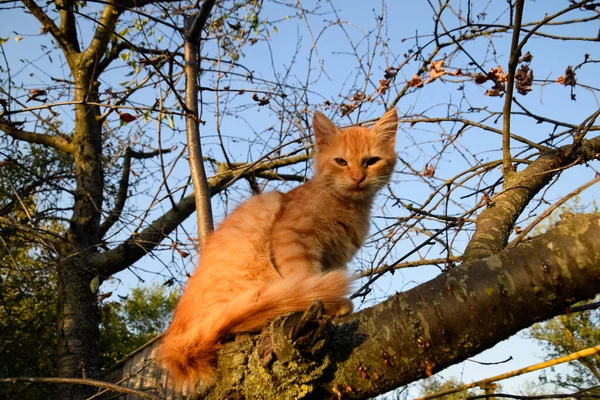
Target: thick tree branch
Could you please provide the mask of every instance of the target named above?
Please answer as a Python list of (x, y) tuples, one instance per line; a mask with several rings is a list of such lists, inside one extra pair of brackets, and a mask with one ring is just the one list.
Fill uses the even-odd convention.
[[(463, 261), (469, 261), (486, 257), (497, 253), (505, 247), (514, 224), (525, 208), (534, 197), (551, 179), (557, 173), (557, 169), (571, 164), (578, 159), (582, 162), (594, 159), (600, 151), (600, 136), (587, 141), (583, 141), (581, 147), (578, 151), (570, 153), (571, 145), (561, 147), (556, 151), (548, 152), (542, 155), (521, 172), (515, 172), (511, 184), (503, 189), (499, 194), (492, 198), (487, 208), (477, 217), (476, 230), (463, 255)], [(568, 158), (566, 154), (572, 154)]]
[(75, 51), (79, 52), (80, 50), (78, 38), (77, 31), (75, 16), (73, 12), (74, 2), (73, 0), (56, 0), (55, 3), (59, 11), (60, 16), (61, 20), (60, 25), (60, 30), (62, 33), (73, 47)]
[(42, 9), (34, 0), (22, 0), (23, 3), (31, 13), (35, 16), (45, 29), (52, 35), (64, 52), (68, 60), (70, 59), (69, 55), (77, 53), (78, 49), (78, 45), (71, 43), (69, 39), (54, 23)]
[(164, 154), (171, 152), (174, 148), (168, 149), (155, 150), (150, 152), (141, 152), (128, 148), (123, 158), (123, 169), (118, 191), (114, 207), (109, 213), (107, 217), (100, 226), (100, 236), (103, 237), (110, 228), (119, 220), (127, 198), (128, 196), (129, 182), (129, 178), (131, 170), (131, 162), (132, 158), (137, 159), (146, 159), (154, 157), (160, 154), (161, 151)]
[[(317, 340), (326, 339), (324, 350), (318, 357), (311, 357), (296, 348), (289, 360), (280, 348), (291, 345), (286, 341), (286, 327), (265, 329), (262, 334), (244, 338), (228, 343), (219, 355), (219, 370), (228, 372), (206, 398), (215, 399), (228, 397), (293, 398), (300, 390), (311, 398), (346, 398), (362, 399), (371, 397), (422, 378), (479, 353), (531, 324), (564, 313), (571, 304), (595, 296), (600, 290), (598, 284), (600, 269), (600, 214), (574, 216), (560, 223), (557, 227), (541, 237), (486, 259), (465, 264), (409, 291), (391, 297), (383, 303), (337, 321)], [(264, 345), (274, 341), (280, 344), (269, 347)]]
[(83, 58), (86, 60), (94, 60), (96, 64), (102, 58), (106, 51), (111, 35), (115, 30), (117, 22), (123, 10), (121, 7), (117, 7), (111, 2), (107, 2), (104, 8), (93, 37), (88, 47), (83, 54)]
[[(176, 206), (154, 221), (140, 233), (133, 235), (115, 248), (104, 253), (95, 255), (93, 259), (88, 260), (98, 269), (100, 274), (107, 277), (128, 268), (152, 250), (195, 211), (195, 200), (193, 195), (189, 195), (181, 200)], [(282, 159), (255, 165), (244, 165), (234, 170), (228, 170), (209, 179), (208, 185), (211, 197), (217, 194), (232, 182), (248, 174), (256, 174), (273, 169), (306, 161), (309, 157), (308, 153)]]
[(128, 148), (123, 158), (123, 169), (118, 191), (114, 207), (109, 213), (107, 217), (100, 226), (100, 237), (104, 237), (107, 231), (119, 220), (127, 198), (129, 186), (129, 179), (131, 168), (131, 153)]
[(62, 137), (46, 134), (41, 134), (25, 131), (16, 127), (8, 121), (0, 117), (0, 129), (8, 135), (20, 141), (25, 141), (29, 143), (45, 145), (71, 154), (74, 152), (74, 145), (68, 140)]
[(205, 0), (202, 5), (201, 10), (185, 20), (184, 49), (185, 64), (186, 94), (185, 101), (187, 109), (186, 122), (186, 135), (188, 147), (188, 158), (195, 197), (199, 241), (203, 242), (214, 227), (211, 203), (211, 197), (203, 162), (202, 147), (199, 127), (198, 92), (199, 62), (200, 64), (199, 49), (200, 37), (216, 0)]

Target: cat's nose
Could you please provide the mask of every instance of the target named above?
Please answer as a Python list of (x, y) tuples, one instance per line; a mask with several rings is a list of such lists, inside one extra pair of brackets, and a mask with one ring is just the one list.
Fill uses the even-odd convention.
[(365, 172), (356, 172), (351, 174), (351, 179), (358, 185), (364, 181), (366, 177), (367, 176), (363, 173)]

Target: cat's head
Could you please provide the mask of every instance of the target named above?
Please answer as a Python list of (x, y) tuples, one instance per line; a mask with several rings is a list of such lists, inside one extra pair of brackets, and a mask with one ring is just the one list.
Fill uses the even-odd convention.
[(397, 111), (393, 109), (384, 114), (372, 129), (356, 126), (340, 130), (322, 113), (316, 112), (313, 119), (313, 127), (317, 149), (315, 160), (315, 179), (322, 184), (328, 185), (338, 194), (346, 198), (357, 200), (372, 198), (376, 192), (388, 183), (396, 163), (395, 140), (398, 123)]

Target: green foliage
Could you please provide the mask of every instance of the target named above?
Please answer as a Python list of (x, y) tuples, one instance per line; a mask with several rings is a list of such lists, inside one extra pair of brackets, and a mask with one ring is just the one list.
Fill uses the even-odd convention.
[[(47, 267), (45, 260), (17, 235), (0, 234), (0, 377), (25, 376), (43, 376), (54, 375), (54, 354), (56, 343), (56, 307), (55, 303), (56, 291), (56, 276), (53, 269)], [(44, 386), (18, 387), (2, 385), (0, 389), (0, 397), (27, 399), (45, 398), (49, 396), (48, 388)]]
[(121, 359), (139, 347), (165, 330), (168, 325), (172, 313), (177, 303), (178, 296), (176, 292), (168, 293), (164, 286), (158, 285), (135, 288), (129, 296), (121, 302), (106, 302), (101, 308), (102, 317), (101, 330), (101, 341), (103, 364), (108, 366)]
[[(534, 325), (525, 335), (542, 342), (548, 359), (560, 357), (591, 347), (597, 346), (600, 342), (600, 310), (591, 310), (578, 313), (562, 315), (546, 322)], [(541, 383), (553, 384), (561, 388), (571, 390), (580, 390), (600, 385), (600, 355), (595, 355), (570, 363), (569, 368), (566, 372), (557, 372), (554, 368), (544, 371), (540, 378)], [(578, 195), (551, 214), (544, 224), (537, 229), (537, 234), (545, 233), (558, 219), (558, 215), (573, 213), (590, 212), (598, 212), (598, 207), (594, 201), (588, 206), (582, 205), (580, 197)]]
[[(537, 324), (528, 331), (528, 336), (541, 341), (549, 358), (561, 357), (587, 348), (597, 346), (600, 342), (600, 310), (591, 310), (577, 313), (559, 316), (544, 323)], [(540, 379), (545, 383), (552, 383), (561, 388), (577, 391), (600, 385), (600, 356), (596, 354), (570, 363), (569, 369), (565, 372), (557, 372), (553, 368), (544, 372)]]
[[(454, 377), (450, 377), (449, 379), (445, 380), (436, 376), (432, 376), (420, 382), (421, 391), (421, 395), (424, 396), (435, 394), (443, 391), (456, 388), (465, 384)], [(468, 396), (468, 390), (459, 392), (440, 397), (438, 399), (451, 400), (457, 400), (464, 399), (467, 394)]]

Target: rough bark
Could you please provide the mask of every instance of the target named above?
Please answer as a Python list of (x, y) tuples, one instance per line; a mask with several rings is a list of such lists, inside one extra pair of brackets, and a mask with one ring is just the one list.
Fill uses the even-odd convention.
[[(98, 308), (96, 295), (90, 288), (91, 281), (98, 273), (89, 261), (97, 251), (97, 246), (101, 242), (100, 223), (103, 200), (104, 178), (102, 159), (102, 135), (98, 107), (83, 103), (75, 105), (75, 126), (73, 139), (75, 174), (76, 185), (71, 223), (67, 232), (68, 244), (61, 248), (58, 269), (58, 339), (56, 372), (61, 378), (84, 377), (95, 378), (99, 377), (99, 334), (100, 314)], [(75, 90), (74, 100), (81, 101), (98, 102), (98, 82), (92, 78), (93, 62), (81, 58), (78, 62), (72, 62)], [(60, 385), (57, 391), (57, 398), (66, 398), (77, 399), (93, 394), (94, 389), (89, 387), (68, 385)]]
[(534, 323), (563, 313), (575, 302), (589, 298), (600, 292), (600, 214), (574, 216), (562, 222), (547, 234), (515, 248), (503, 251), (486, 259), (465, 264), (409, 291), (397, 294), (380, 304), (329, 324), (323, 332), (319, 318), (299, 323), (285, 318), (276, 321), (260, 335), (239, 336), (219, 353), (219, 368), (223, 377), (206, 399), (241, 398), (281, 399), (310, 398), (368, 398), (416, 380), (475, 355)]
[(530, 202), (541, 189), (546, 186), (559, 170), (571, 164), (579, 158), (582, 162), (594, 159), (600, 150), (600, 136), (584, 142), (575, 152), (571, 151), (573, 145), (564, 146), (555, 151), (548, 152), (542, 155), (521, 172), (511, 174), (511, 181), (506, 183), (502, 192), (492, 198), (487, 208), (481, 212), (476, 221), (476, 230), (463, 255), (463, 261), (470, 261), (490, 256), (497, 253), (506, 247), (508, 239), (516, 221)]

